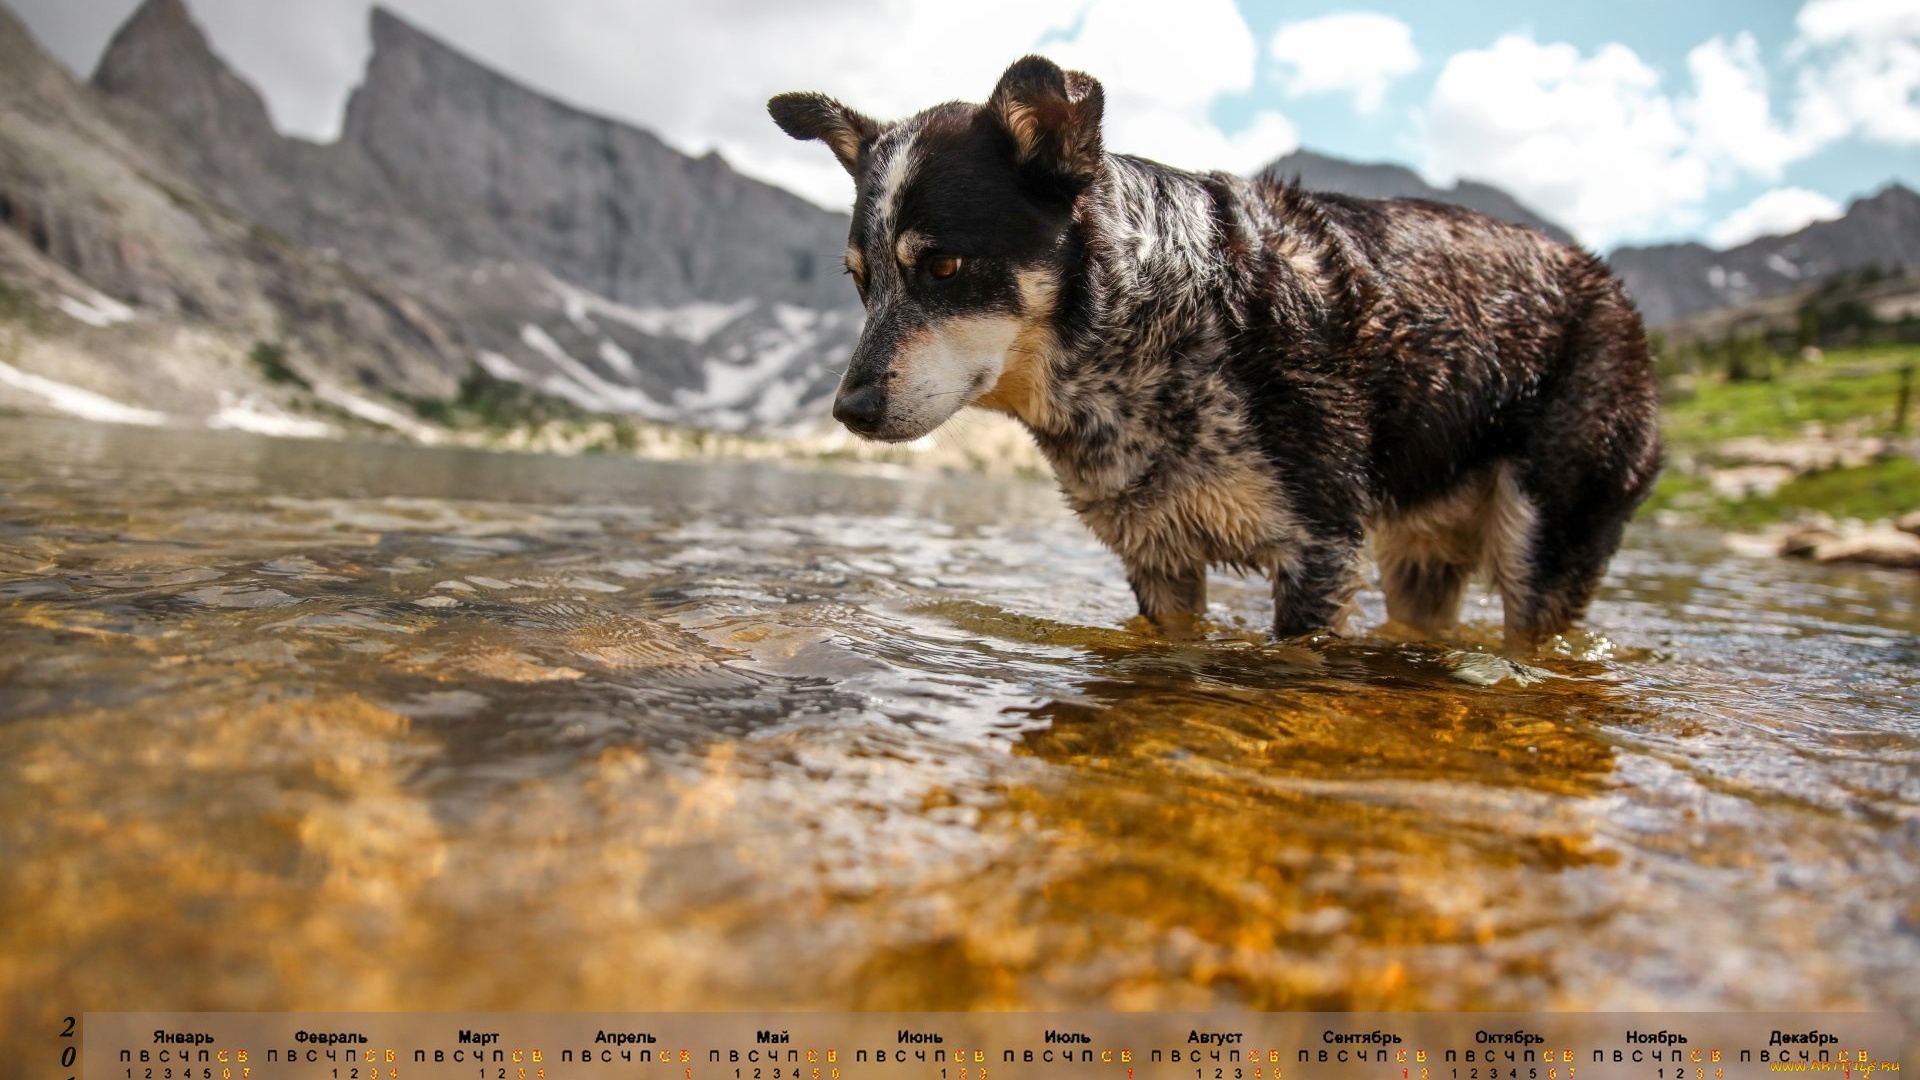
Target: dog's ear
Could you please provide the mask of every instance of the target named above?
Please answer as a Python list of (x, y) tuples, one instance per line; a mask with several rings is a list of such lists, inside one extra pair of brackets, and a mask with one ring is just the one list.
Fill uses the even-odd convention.
[(848, 172), (857, 179), (861, 152), (879, 136), (880, 124), (823, 94), (794, 92), (777, 95), (768, 101), (768, 112), (784, 132), (798, 140), (820, 140), (825, 142)]
[(1101, 126), (1104, 94), (1098, 81), (1079, 71), (1065, 71), (1045, 57), (1030, 55), (1015, 62), (1005, 72), (986, 104), (1014, 140), (1018, 164), (1064, 181), (1076, 189), (1091, 181), (1099, 170), (1102, 157)]

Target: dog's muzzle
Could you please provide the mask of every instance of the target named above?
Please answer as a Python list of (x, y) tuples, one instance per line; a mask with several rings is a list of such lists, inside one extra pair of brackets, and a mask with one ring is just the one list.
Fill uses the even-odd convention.
[(878, 431), (884, 420), (886, 400), (882, 387), (876, 383), (867, 383), (857, 386), (844, 388), (837, 394), (832, 414), (835, 419), (857, 434), (872, 435)]

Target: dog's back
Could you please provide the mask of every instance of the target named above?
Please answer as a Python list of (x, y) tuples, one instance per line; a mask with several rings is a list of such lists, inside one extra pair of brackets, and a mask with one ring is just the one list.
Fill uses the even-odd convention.
[[(1483, 569), (1507, 597), (1509, 631), (1528, 640), (1562, 629), (1582, 612), (1632, 510), (1649, 490), (1658, 470), (1657, 405), (1652, 366), (1640, 320), (1616, 278), (1598, 258), (1532, 230), (1459, 207), (1417, 199), (1373, 200), (1304, 190), (1265, 179), (1250, 186), (1276, 217), (1270, 240), (1293, 253), (1288, 265), (1325, 303), (1327, 357), (1317, 377), (1351, 384), (1349, 428), (1366, 442), (1370, 529), (1394, 616), (1427, 628), (1451, 621), (1465, 574)], [(1254, 393), (1285, 394), (1284, 384), (1249, 377)], [(1287, 435), (1270, 430), (1269, 446), (1277, 450)]]

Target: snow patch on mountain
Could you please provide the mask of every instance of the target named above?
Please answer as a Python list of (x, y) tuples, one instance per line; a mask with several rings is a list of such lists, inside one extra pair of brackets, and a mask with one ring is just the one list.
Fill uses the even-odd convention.
[[(787, 419), (798, 406), (800, 393), (823, 373), (828, 359), (820, 354), (823, 334), (841, 325), (849, 313), (842, 311), (822, 311), (776, 303), (769, 312), (772, 325), (756, 328), (721, 354), (704, 358), (705, 384), (701, 391), (682, 390), (675, 393), (675, 404), (685, 411), (718, 415), (735, 411), (772, 423)], [(775, 383), (811, 352), (813, 361), (797, 380)], [(763, 394), (778, 387), (775, 398), (769, 402)]]
[(97, 291), (90, 291), (84, 299), (62, 294), (57, 297), (56, 304), (65, 314), (93, 328), (104, 328), (130, 321), (135, 317), (134, 309)]
[(755, 308), (759, 301), (748, 298), (729, 303), (698, 301), (676, 306), (634, 306), (618, 302), (543, 272), (546, 284), (560, 298), (567, 317), (584, 333), (597, 333), (598, 329), (588, 316), (595, 315), (621, 323), (651, 336), (674, 338), (702, 345), (718, 331)]
[(437, 430), (387, 405), (361, 397), (334, 386), (321, 384), (314, 390), (318, 397), (363, 420), (394, 430), (423, 443), (432, 444), (440, 441)]
[(293, 415), (252, 394), (239, 395), (223, 389), (219, 395), (221, 407), (207, 422), (208, 427), (216, 429), (230, 429), (271, 436), (303, 438), (328, 438), (338, 434), (333, 426), (317, 420)]
[(82, 388), (22, 371), (4, 362), (0, 362), (0, 382), (39, 397), (58, 410), (83, 419), (106, 422), (152, 426), (164, 423), (167, 418), (165, 413), (134, 407)]
[(658, 420), (675, 419), (675, 411), (655, 401), (639, 388), (619, 385), (609, 382), (569, 354), (542, 327), (529, 323), (521, 326), (522, 343), (550, 362), (559, 371), (538, 383), (540, 389), (593, 411), (626, 413)]

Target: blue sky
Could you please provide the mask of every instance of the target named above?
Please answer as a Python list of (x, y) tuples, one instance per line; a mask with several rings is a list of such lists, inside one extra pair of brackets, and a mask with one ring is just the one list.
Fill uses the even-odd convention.
[[(1219, 123), (1230, 129), (1244, 123), (1263, 102), (1276, 100), (1297, 128), (1303, 146), (1361, 160), (1393, 161), (1423, 167), (1429, 158), (1419, 120), (1430, 103), (1440, 71), (1452, 57), (1518, 33), (1540, 44), (1567, 43), (1588, 58), (1607, 43), (1623, 45), (1658, 76), (1662, 91), (1681, 99), (1693, 90), (1688, 54), (1706, 42), (1752, 36), (1771, 113), (1782, 126), (1791, 127), (1801, 73), (1847, 59), (1808, 54), (1795, 21), (1805, 5), (1787, 0), (1685, 0), (1589, 0), (1577, 3), (1542, 4), (1510, 0), (1477, 0), (1468, 4), (1384, 1), (1364, 4), (1254, 0), (1237, 5), (1258, 42), (1270, 40), (1282, 27), (1344, 12), (1372, 11), (1398, 19), (1411, 28), (1420, 66), (1392, 82), (1376, 112), (1356, 110), (1351, 95), (1287, 93), (1284, 77), (1266, 79), (1253, 92), (1221, 99), (1215, 107)], [(1840, 207), (1895, 180), (1920, 188), (1920, 140), (1880, 138), (1851, 133), (1825, 142), (1782, 164), (1778, 173), (1737, 169), (1715, 179), (1698, 203), (1680, 202), (1676, 214), (1610, 233), (1601, 240), (1707, 239), (1733, 214), (1773, 191), (1800, 189)], [(1908, 110), (1920, 111), (1920, 0), (1875, 0), (1857, 6), (1863, 22), (1877, 18), (1887, 27), (1892, 79), (1904, 82)], [(1506, 187), (1525, 188), (1509, 176)], [(1790, 208), (1781, 224), (1795, 220)]]
[[(829, 206), (845, 206), (851, 185), (821, 146), (789, 142), (764, 117), (765, 97), (789, 89), (823, 90), (884, 119), (950, 99), (983, 100), (1008, 62), (1035, 49), (1097, 76), (1107, 90), (1106, 144), (1184, 167), (1251, 171), (1298, 145), (1355, 160), (1403, 162), (1440, 184), (1465, 176), (1498, 184), (1597, 248), (1684, 238), (1722, 244), (1803, 225), (1895, 180), (1920, 188), (1920, 0), (1610, 0), (1338, 3), (1324, 0), (970, 0), (965, 4), (896, 0), (718, 0), (697, 4), (623, 0), (388, 0), (400, 15), (522, 81), (577, 105), (645, 126), (689, 154), (718, 150), (739, 168)], [(218, 51), (261, 91), (282, 130), (323, 141), (336, 133), (343, 104), (366, 62), (368, 0), (186, 0)], [(0, 0), (12, 4), (38, 36), (76, 71), (86, 72), (136, 0)]]

